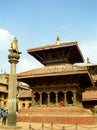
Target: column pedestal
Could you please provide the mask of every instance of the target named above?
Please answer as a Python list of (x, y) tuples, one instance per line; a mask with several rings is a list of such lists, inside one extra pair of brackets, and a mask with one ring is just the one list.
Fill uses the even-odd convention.
[(0, 130), (22, 130), (22, 127), (20, 126), (2, 126), (1, 125)]

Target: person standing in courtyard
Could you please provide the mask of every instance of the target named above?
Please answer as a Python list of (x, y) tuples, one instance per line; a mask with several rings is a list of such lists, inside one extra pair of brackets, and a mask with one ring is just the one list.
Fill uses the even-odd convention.
[(0, 107), (0, 120), (2, 116), (2, 109)]
[(7, 114), (6, 110), (3, 110), (2, 115), (2, 125), (6, 125)]

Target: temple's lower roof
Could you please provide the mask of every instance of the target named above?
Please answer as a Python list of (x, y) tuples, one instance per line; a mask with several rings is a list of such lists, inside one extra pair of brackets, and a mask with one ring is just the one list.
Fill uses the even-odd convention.
[(75, 65), (69, 64), (65, 64), (63, 65), (59, 65), (45, 66), (40, 68), (34, 69), (20, 73), (16, 76), (18, 76), (18, 78), (27, 77), (37, 77), (47, 75), (45, 76), (50, 75), (58, 75), (59, 74), (60, 76), (60, 72), (62, 74), (63, 72), (66, 76), (67, 73), (67, 75), (71, 73), (71, 74), (78, 73), (80, 70), (80, 72), (85, 71), (87, 71), (87, 69), (88, 68)]
[(26, 83), (30, 86), (32, 86), (36, 84), (36, 85), (38, 84), (37, 81), (39, 82), (42, 81), (46, 82), (47, 80), (47, 83), (51, 82), (53, 83), (54, 76), (57, 82), (58, 79), (60, 83), (60, 80), (64, 80), (64, 84), (73, 83), (80, 83), (83, 87), (88, 86), (86, 87), (93, 86), (93, 83), (92, 78), (88, 72), (87, 68), (86, 67), (82, 67), (69, 64), (63, 64), (65, 65), (60, 65), (46, 66), (41, 68), (35, 69), (30, 70), (22, 73), (17, 74), (17, 78), (18, 80)]

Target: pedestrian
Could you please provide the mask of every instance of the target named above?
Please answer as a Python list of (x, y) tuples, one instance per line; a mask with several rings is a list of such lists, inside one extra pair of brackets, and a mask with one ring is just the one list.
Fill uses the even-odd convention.
[(7, 114), (6, 110), (3, 110), (2, 115), (2, 124), (5, 125), (6, 124)]
[(0, 120), (2, 116), (2, 108), (0, 108)]

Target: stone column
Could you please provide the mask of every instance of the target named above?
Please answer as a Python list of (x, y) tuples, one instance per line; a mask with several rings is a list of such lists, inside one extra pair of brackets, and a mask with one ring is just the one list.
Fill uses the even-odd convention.
[(10, 54), (8, 56), (10, 64), (11, 65), (10, 68), (9, 82), (8, 95), (8, 126), (16, 126), (16, 99), (17, 85), (16, 70), (16, 64), (17, 64), (20, 57), (17, 46), (17, 42), (16, 37), (11, 45), (11, 48), (9, 50)]

